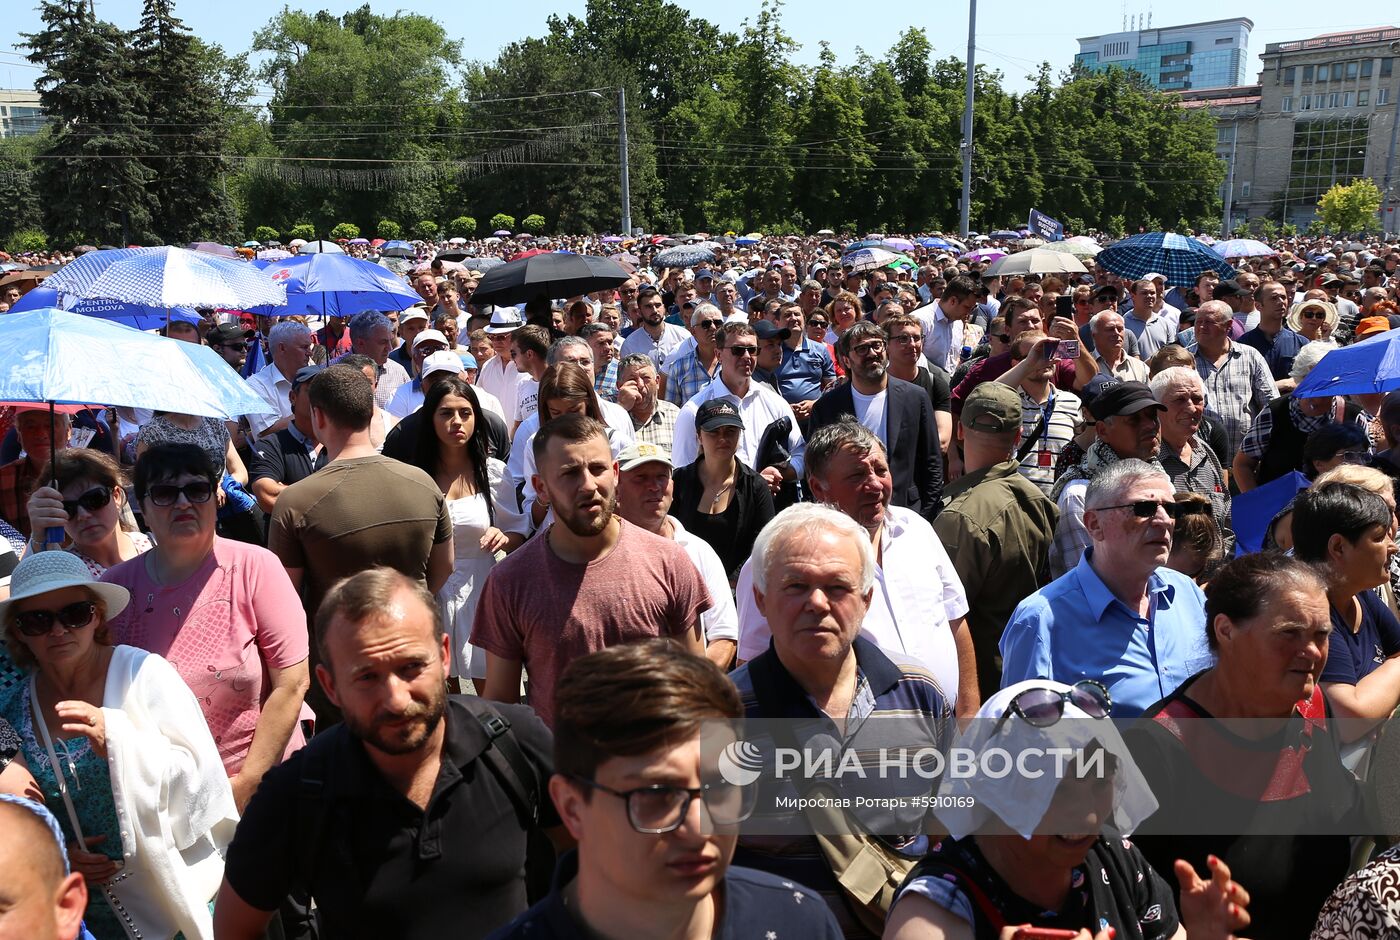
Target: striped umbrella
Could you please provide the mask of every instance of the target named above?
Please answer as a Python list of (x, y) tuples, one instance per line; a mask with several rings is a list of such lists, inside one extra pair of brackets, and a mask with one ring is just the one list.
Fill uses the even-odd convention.
[(1152, 232), (1132, 236), (1107, 247), (1095, 257), (1097, 264), (1109, 272), (1125, 277), (1137, 279), (1154, 272), (1165, 275), (1168, 285), (1191, 285), (1203, 271), (1215, 271), (1223, 278), (1232, 278), (1235, 271), (1219, 254), (1195, 239), (1172, 232)]

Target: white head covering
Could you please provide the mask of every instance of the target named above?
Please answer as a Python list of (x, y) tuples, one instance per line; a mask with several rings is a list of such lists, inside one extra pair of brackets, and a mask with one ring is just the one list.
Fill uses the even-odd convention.
[[(1128, 835), (1159, 806), (1110, 717), (1095, 719), (1067, 700), (1063, 717), (1050, 727), (1036, 728), (1013, 713), (992, 736), (992, 732), (1017, 695), (1029, 689), (1048, 689), (1063, 693), (1071, 690), (1069, 684), (1034, 678), (1005, 687), (986, 701), (953, 746), (976, 755), (979, 768), (987, 751), (1004, 750), (1015, 762), (1008, 773), (997, 775), (944, 773), (936, 815), (954, 838), (962, 838), (984, 828), (994, 815), (1025, 839), (1035, 833), (1051, 803), (1062, 777), (1057, 774), (1055, 754), (1024, 755), (1028, 751), (1068, 748), (1078, 752), (1095, 743), (1117, 758), (1113, 811), (1106, 824), (1115, 834)], [(1074, 778), (1076, 763), (1070, 760), (1064, 775)], [(989, 761), (987, 766), (1000, 768), (1000, 761)]]

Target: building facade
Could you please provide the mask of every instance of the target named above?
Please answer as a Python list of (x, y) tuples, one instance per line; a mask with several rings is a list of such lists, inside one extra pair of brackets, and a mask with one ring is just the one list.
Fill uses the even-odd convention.
[(1172, 27), (1139, 29), (1079, 39), (1080, 51), (1075, 57), (1075, 64), (1096, 72), (1118, 67), (1137, 71), (1159, 90), (1176, 91), (1237, 86), (1247, 81), (1249, 36), (1254, 24), (1248, 18), (1234, 18)]
[(39, 94), (31, 89), (0, 89), (0, 138), (18, 137), (39, 133), (47, 119), (41, 108)]

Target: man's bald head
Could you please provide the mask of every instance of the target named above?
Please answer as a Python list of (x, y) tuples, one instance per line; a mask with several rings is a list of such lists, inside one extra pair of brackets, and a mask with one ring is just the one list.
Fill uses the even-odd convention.
[(68, 874), (59, 843), (49, 826), (35, 809), (7, 800), (0, 802), (0, 940), (73, 940), (78, 934), (87, 900), (87, 888), (80, 874)]

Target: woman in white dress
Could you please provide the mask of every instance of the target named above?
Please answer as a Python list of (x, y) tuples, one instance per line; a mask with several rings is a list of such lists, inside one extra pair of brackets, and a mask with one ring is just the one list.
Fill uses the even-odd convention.
[(438, 594), (444, 625), (451, 639), (452, 661), (449, 675), (459, 681), (470, 677), (479, 694), (485, 679), (485, 654), (469, 644), (479, 589), (500, 555), (514, 550), (527, 538), (528, 528), (503, 462), (489, 456), (490, 446), (486, 423), (478, 420), (479, 403), (472, 385), (456, 377), (434, 384), (427, 394), (421, 411), (427, 420), (420, 423), (414, 463), (433, 477), (446, 497), (454, 527), (455, 562), (453, 575)]

